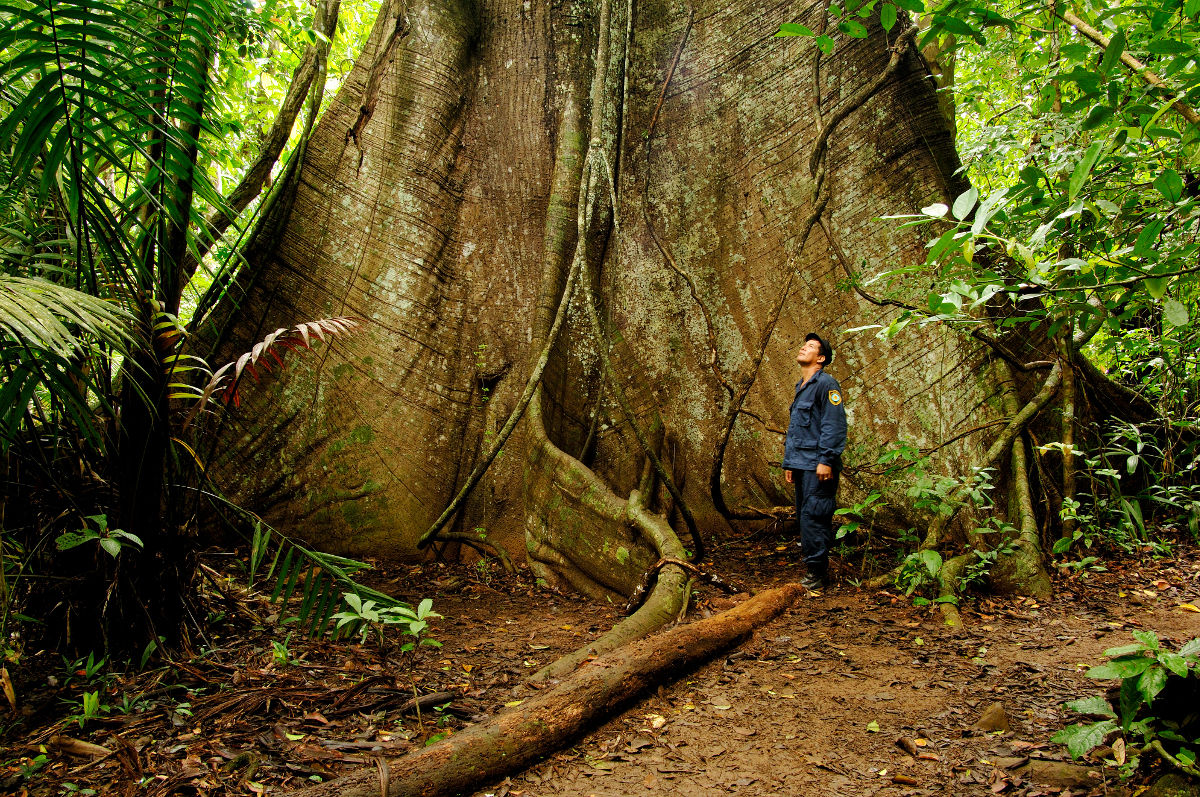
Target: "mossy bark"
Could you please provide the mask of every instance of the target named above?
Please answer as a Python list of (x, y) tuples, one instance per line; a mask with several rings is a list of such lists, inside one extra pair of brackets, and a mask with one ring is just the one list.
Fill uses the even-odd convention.
[[(825, 4), (801, 0), (785, 7), (701, 4), (693, 16), (662, 0), (528, 4), (515, 0), (410, 0), (402, 38), (391, 5), (384, 9), (360, 61), (310, 138), (294, 191), (250, 254), (252, 265), (199, 336), (221, 361), (251, 347), (258, 331), (329, 315), (352, 314), (372, 322), (358, 337), (341, 339), (251, 392), (222, 435), (212, 473), (232, 497), (287, 532), (350, 555), (403, 559), (451, 501), (518, 404), (558, 309), (571, 302), (524, 419), (446, 529), (484, 533), (510, 550), (524, 549), (538, 577), (606, 601), (623, 599), (667, 545), (676, 557), (683, 526), (659, 475), (642, 485), (647, 449), (605, 380), (602, 352), (639, 428), (663, 430), (650, 443), (703, 535), (725, 533), (732, 518), (792, 502), (778, 465), (795, 378), (794, 349), (813, 329), (833, 337), (837, 353), (831, 372), (842, 384), (851, 425), (843, 505), (877, 488), (892, 497), (894, 523), (924, 524), (891, 484), (868, 472), (880, 450), (900, 440), (929, 448), (1005, 416), (985, 346), (931, 326), (891, 342), (843, 329), (891, 321), (894, 312), (841, 289), (847, 267), (863, 278), (924, 257), (923, 239), (880, 217), (951, 199), (965, 187), (933, 83), (915, 50), (893, 57), (894, 39), (875, 26), (867, 39), (838, 38), (834, 52), (817, 60), (810, 40), (771, 38), (781, 19), (818, 24)], [(945, 473), (965, 473), (988, 458), (985, 436), (969, 433), (938, 451)], [(599, 335), (581, 297), (564, 290), (572, 263), (581, 257), (599, 317)], [(739, 410), (723, 377), (754, 376)], [(664, 596), (683, 592), (684, 574), (667, 572)], [(802, 236), (797, 224), (811, 216), (821, 233)], [(674, 600), (650, 603), (668, 615)]]

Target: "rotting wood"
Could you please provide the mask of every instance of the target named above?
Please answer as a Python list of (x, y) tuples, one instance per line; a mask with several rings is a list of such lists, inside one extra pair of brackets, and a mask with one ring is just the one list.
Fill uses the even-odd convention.
[[(759, 627), (769, 622), (791, 606), (806, 590), (796, 583), (763, 592), (732, 609), (702, 621), (679, 627), (587, 663), (553, 689), (546, 690), (511, 710), (413, 754), (392, 760), (389, 796), (434, 797), (467, 793), (479, 784), (505, 777), (547, 757), (666, 679), (679, 676), (722, 651), (745, 640)], [(356, 771), (341, 778), (290, 793), (307, 797), (372, 797), (380, 793), (379, 771), (373, 767)]]
[[(722, 590), (728, 594), (737, 594), (744, 589), (730, 583), (714, 574), (704, 572), (697, 566), (685, 561), (667, 558), (661, 558), (647, 571), (643, 577), (642, 581), (631, 596), (625, 607), (625, 612), (628, 616), (641, 606), (646, 596), (657, 577), (659, 571), (665, 564), (674, 564), (693, 574), (694, 578), (690, 579), (689, 583), (699, 579)], [(691, 590), (685, 589), (685, 607), (687, 596)]]

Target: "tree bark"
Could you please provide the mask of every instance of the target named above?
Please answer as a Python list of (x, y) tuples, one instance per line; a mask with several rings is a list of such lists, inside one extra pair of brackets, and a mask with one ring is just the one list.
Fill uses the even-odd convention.
[[(797, 583), (764, 592), (728, 611), (708, 619), (680, 627), (589, 662), (564, 681), (488, 721), (469, 728), (423, 750), (391, 762), (388, 794), (398, 797), (436, 797), (468, 793), (477, 786), (521, 770), (549, 756), (664, 681), (679, 677), (717, 654), (748, 639), (755, 629), (773, 620), (805, 592)], [(372, 767), (293, 793), (305, 797), (375, 797), (381, 793), (380, 775)]]
[[(361, 58), (309, 141), (287, 207), (249, 256), (254, 277), (242, 277), (239, 304), (220, 307), (213, 328), (231, 328), (221, 352), (244, 351), (258, 330), (341, 313), (373, 320), (369, 334), (341, 341), (248, 400), (218, 441), (212, 472), (234, 498), (280, 528), (340, 553), (397, 559), (417, 554), (416, 541), (445, 513), (449, 532), (479, 529), (511, 551), (523, 546), (537, 578), (602, 600), (623, 601), (653, 561), (683, 555), (669, 510), (686, 504), (701, 536), (754, 522), (793, 499), (778, 466), (795, 377), (793, 348), (814, 329), (833, 339), (851, 428), (845, 463), (865, 471), (845, 484), (842, 505), (881, 490), (896, 524), (927, 525), (895, 483), (867, 472), (881, 451), (899, 440), (937, 451), (939, 468), (949, 475), (1007, 460), (1023, 420), (987, 449), (985, 436), (966, 433), (1012, 417), (981, 343), (930, 325), (891, 341), (841, 329), (889, 322), (899, 310), (840, 289), (846, 270), (862, 281), (895, 264), (924, 259), (924, 238), (880, 217), (953, 198), (965, 188), (934, 84), (901, 29), (856, 40), (836, 34), (834, 52), (818, 57), (811, 41), (771, 38), (782, 18), (822, 27), (826, 4), (800, 0), (784, 11), (743, 3), (686, 14), (657, 1), (583, 0), (527, 7), (517, 0), (413, 0), (405, 10), (411, 35), (398, 38), (395, 15), (384, 9)], [(621, 632), (644, 633), (682, 606), (687, 575), (669, 566), (642, 616)], [(575, 262), (600, 321), (565, 284)], [(557, 339), (547, 334), (560, 308), (567, 318)], [(523, 393), (533, 383), (527, 411), (517, 424)], [(1026, 532), (1021, 550), (1041, 555)], [(971, 527), (962, 519), (936, 537)], [(445, 510), (476, 479), (455, 511)]]

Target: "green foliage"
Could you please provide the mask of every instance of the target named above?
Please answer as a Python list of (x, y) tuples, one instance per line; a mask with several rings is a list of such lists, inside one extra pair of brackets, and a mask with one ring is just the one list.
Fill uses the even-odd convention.
[[(202, 0), (165, 4), (131, 0), (15, 0), (0, 17), (0, 370), (0, 456), (15, 457), (24, 475), (9, 504), (0, 541), (0, 636), (9, 641), (17, 605), (37, 614), (35, 591), (63, 577), (85, 594), (55, 594), (54, 604), (75, 606), (73, 623), (46, 623), (39, 628), (93, 632), (100, 624), (83, 621), (87, 612), (115, 611), (135, 620), (157, 614), (149, 623), (172, 635), (171, 601), (155, 601), (144, 610), (123, 610), (142, 551), (181, 552), (180, 562), (157, 559), (152, 567), (177, 588), (193, 580), (166, 574), (185, 565), (192, 537), (171, 540), (195, 515), (196, 494), (176, 492), (203, 477), (202, 447), (181, 433), (207, 409), (236, 400), (243, 370), (255, 378), (286, 349), (308, 344), (309, 331), (324, 341), (329, 328), (279, 331), (221, 376), (182, 352), (186, 322), (219, 269), (225, 286), (235, 277), (244, 218), (235, 219), (229, 241), (219, 241), (214, 256), (204, 256), (210, 236), (205, 218), (227, 209), (225, 200), (254, 159), (299, 63), (316, 39), (313, 5), (299, 0)], [(352, 64), (377, 11), (363, 3), (344, 4), (323, 87), (336, 88)], [(115, 558), (124, 549), (121, 565), (99, 563), (87, 576), (65, 571), (63, 562), (84, 561), (69, 550), (93, 541)], [(148, 626), (139, 631), (121, 620), (137, 648), (156, 635)], [(101, 515), (119, 529), (74, 529)], [(119, 590), (104, 582), (127, 579)]]
[(903, 561), (896, 577), (896, 584), (904, 589), (907, 596), (911, 596), (920, 588), (928, 584), (940, 584), (940, 571), (943, 563), (941, 555), (936, 551), (929, 549), (925, 549), (908, 554)]
[(861, 519), (866, 517), (869, 513), (872, 517), (885, 505), (881, 501), (882, 493), (874, 492), (861, 502), (850, 507), (837, 509), (834, 513), (836, 517), (852, 516), (860, 519), (854, 520), (843, 520), (842, 524), (836, 533), (835, 538), (839, 540), (858, 530), (865, 521)]
[(339, 620), (338, 628), (345, 626), (357, 630), (363, 643), (373, 630), (381, 649), (384, 643), (384, 628), (388, 625), (401, 625), (403, 634), (414, 638), (402, 646), (401, 652), (410, 652), (419, 646), (441, 647), (441, 643), (425, 635), (429, 619), (442, 616), (432, 611), (432, 600), (427, 598), (422, 600), (415, 610), (403, 605), (379, 606), (372, 600), (363, 601), (355, 593), (345, 593), (343, 597), (348, 609), (333, 616)]
[[(1195, 238), (1200, 217), (1200, 185), (1195, 182), (1197, 130), (1172, 103), (1193, 102), (1200, 86), (1193, 48), (1200, 39), (1200, 23), (1177, 4), (1084, 4), (1072, 8), (1110, 40), (1103, 49), (1057, 16), (1063, 9), (1050, 3), (1004, 4), (953, 1), (914, 2), (905, 8), (929, 20), (920, 42), (955, 52), (959, 147), (974, 185), (948, 205), (937, 203), (895, 219), (931, 231), (925, 262), (897, 266), (862, 284), (905, 302), (906, 309), (880, 328), (880, 335), (893, 336), (911, 324), (946, 323), (997, 338), (1024, 328), (1052, 337), (1086, 331), (1095, 335), (1086, 354), (1127, 374), (1168, 410), (1182, 410), (1199, 398), (1196, 350)], [(1158, 84), (1143, 79), (1120, 62), (1124, 53), (1156, 69)], [(915, 274), (931, 288), (918, 296), (910, 290)], [(995, 81), (998, 70), (1012, 79)]]
[(93, 653), (89, 653), (88, 656), (72, 660), (64, 656), (63, 663), (66, 674), (63, 680), (63, 686), (67, 685), (78, 678), (89, 684), (98, 679), (101, 675), (107, 662), (107, 657), (101, 657), (98, 661)]
[(362, 598), (369, 597), (367, 604), (382, 606), (388, 611), (408, 608), (400, 602), (383, 593), (360, 584), (352, 578), (353, 574), (370, 567), (367, 563), (314, 550), (282, 534), (256, 517), (247, 576), (251, 587), (263, 564), (271, 555), (271, 562), (262, 581), (274, 585), (269, 596), (270, 602), (279, 602), (282, 615), (294, 597), (299, 603), (295, 614), (284, 618), (282, 622), (296, 624), (307, 636), (320, 637), (330, 630), (338, 633), (345, 624), (343, 620), (330, 629), (329, 621), (341, 617), (339, 609), (344, 612), (361, 605)]
[(93, 540), (98, 541), (99, 547), (115, 559), (120, 553), (124, 545), (132, 544), (138, 548), (142, 548), (142, 542), (137, 536), (118, 529), (108, 529), (107, 518), (104, 514), (85, 518), (98, 524), (98, 531), (86, 526), (74, 532), (67, 532), (60, 535), (56, 538), (57, 549), (61, 551), (71, 549)]
[[(1193, 639), (1176, 652), (1164, 648), (1155, 633), (1148, 631), (1134, 631), (1135, 643), (1104, 651), (1109, 661), (1088, 670), (1087, 677), (1098, 680), (1120, 680), (1116, 707), (1103, 696), (1091, 696), (1066, 703), (1065, 707), (1080, 714), (1101, 717), (1099, 721), (1073, 724), (1053, 735), (1052, 741), (1065, 744), (1072, 758), (1080, 758), (1116, 733), (1124, 740), (1138, 739), (1144, 746), (1121, 762), (1123, 775), (1128, 776), (1137, 768), (1140, 754), (1151, 749), (1173, 763), (1182, 762), (1184, 768), (1193, 766), (1200, 743), (1200, 728), (1194, 703), (1200, 662), (1200, 639)], [(1185, 705), (1155, 706), (1154, 700), (1171, 687), (1177, 690), (1174, 700)], [(1165, 712), (1175, 714), (1175, 719), (1165, 719)], [(1161, 717), (1150, 716), (1152, 710)]]
[(292, 635), (290, 632), (282, 641), (278, 640), (272, 640), (272, 657), (274, 664), (278, 667), (286, 666), (292, 663), (292, 657), (290, 649), (288, 645)]

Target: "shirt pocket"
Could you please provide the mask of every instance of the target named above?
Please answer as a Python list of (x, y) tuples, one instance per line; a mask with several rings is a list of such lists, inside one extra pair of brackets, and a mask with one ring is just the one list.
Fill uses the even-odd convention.
[(814, 402), (810, 397), (806, 399), (796, 402), (793, 414), (794, 421), (798, 426), (808, 427), (811, 422), (812, 411)]

